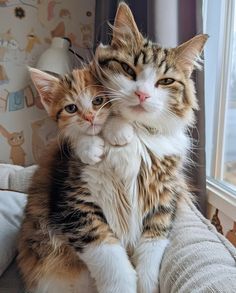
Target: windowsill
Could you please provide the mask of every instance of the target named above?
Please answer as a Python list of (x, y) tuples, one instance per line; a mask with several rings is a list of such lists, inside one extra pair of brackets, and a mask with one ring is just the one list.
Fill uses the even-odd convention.
[(232, 193), (228, 189), (223, 187), (219, 184), (217, 184), (217, 181), (210, 179), (212, 178), (207, 178), (207, 191), (208, 203), (217, 208), (234, 221), (236, 221), (236, 196)]

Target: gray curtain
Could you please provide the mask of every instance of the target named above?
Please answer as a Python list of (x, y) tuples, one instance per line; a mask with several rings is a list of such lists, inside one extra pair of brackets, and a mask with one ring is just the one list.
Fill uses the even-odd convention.
[[(134, 15), (138, 26), (142, 33), (147, 36), (152, 40), (168, 47), (172, 47), (185, 41), (197, 34), (202, 32), (202, 0), (150, 0), (146, 1), (140, 0), (127, 0), (126, 2), (130, 7)], [(205, 162), (205, 130), (204, 97), (204, 93), (203, 72), (197, 72), (194, 77), (196, 82), (198, 100), (201, 110), (196, 113), (197, 117), (197, 126), (189, 132), (194, 140), (194, 146), (193, 151), (190, 156), (194, 164), (188, 168), (187, 175), (191, 184), (193, 192), (196, 194), (198, 201), (198, 206), (202, 213), (206, 215), (206, 185)], [(110, 30), (107, 24), (107, 20), (113, 23), (117, 6), (120, 1), (114, 0), (96, 0), (96, 7), (95, 30), (95, 44), (102, 42), (107, 43), (111, 39)]]

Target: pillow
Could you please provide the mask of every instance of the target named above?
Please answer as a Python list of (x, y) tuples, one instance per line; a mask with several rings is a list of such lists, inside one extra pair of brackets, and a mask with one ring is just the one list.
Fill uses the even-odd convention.
[(28, 189), (29, 183), (30, 185), (30, 180), (32, 176), (37, 168), (37, 164), (26, 168), (19, 166), (7, 164), (0, 164), (0, 190), (3, 189), (26, 193)]
[(25, 204), (27, 199), (26, 194), (10, 191), (0, 191), (0, 276), (8, 266), (16, 255), (17, 244), (17, 240), (21, 224), (23, 217)]

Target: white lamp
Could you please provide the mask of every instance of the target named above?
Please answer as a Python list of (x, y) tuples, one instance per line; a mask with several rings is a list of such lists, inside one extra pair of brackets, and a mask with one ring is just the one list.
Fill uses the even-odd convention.
[(51, 45), (40, 57), (36, 66), (36, 68), (37, 68), (43, 71), (54, 74), (63, 75), (72, 71), (73, 68), (71, 58), (71, 54), (69, 50), (70, 46), (70, 44), (69, 40), (57, 37), (55, 37), (52, 41)]

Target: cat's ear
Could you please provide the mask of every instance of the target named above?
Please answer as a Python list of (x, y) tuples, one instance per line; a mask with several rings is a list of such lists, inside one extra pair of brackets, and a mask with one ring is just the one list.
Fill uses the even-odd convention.
[(53, 101), (54, 95), (53, 91), (56, 85), (59, 81), (59, 79), (55, 77), (50, 74), (44, 72), (34, 68), (29, 68), (29, 70), (31, 78), (40, 96), (41, 100), (41, 102), (48, 113), (50, 113), (50, 109)]
[(177, 63), (181, 66), (188, 76), (190, 76), (194, 68), (199, 68), (201, 67), (199, 61), (201, 61), (200, 57), (204, 46), (208, 38), (208, 34), (201, 34), (194, 37), (188, 41), (182, 44), (175, 49), (176, 51)]
[(141, 42), (143, 38), (140, 32), (139, 31), (135, 21), (132, 13), (129, 7), (126, 3), (122, 2), (118, 6), (117, 10), (113, 27), (113, 32), (111, 45), (114, 46), (118, 46), (118, 48), (121, 43), (122, 45), (122, 38), (127, 38), (127, 40), (131, 41), (131, 39), (135, 40), (137, 42)]

